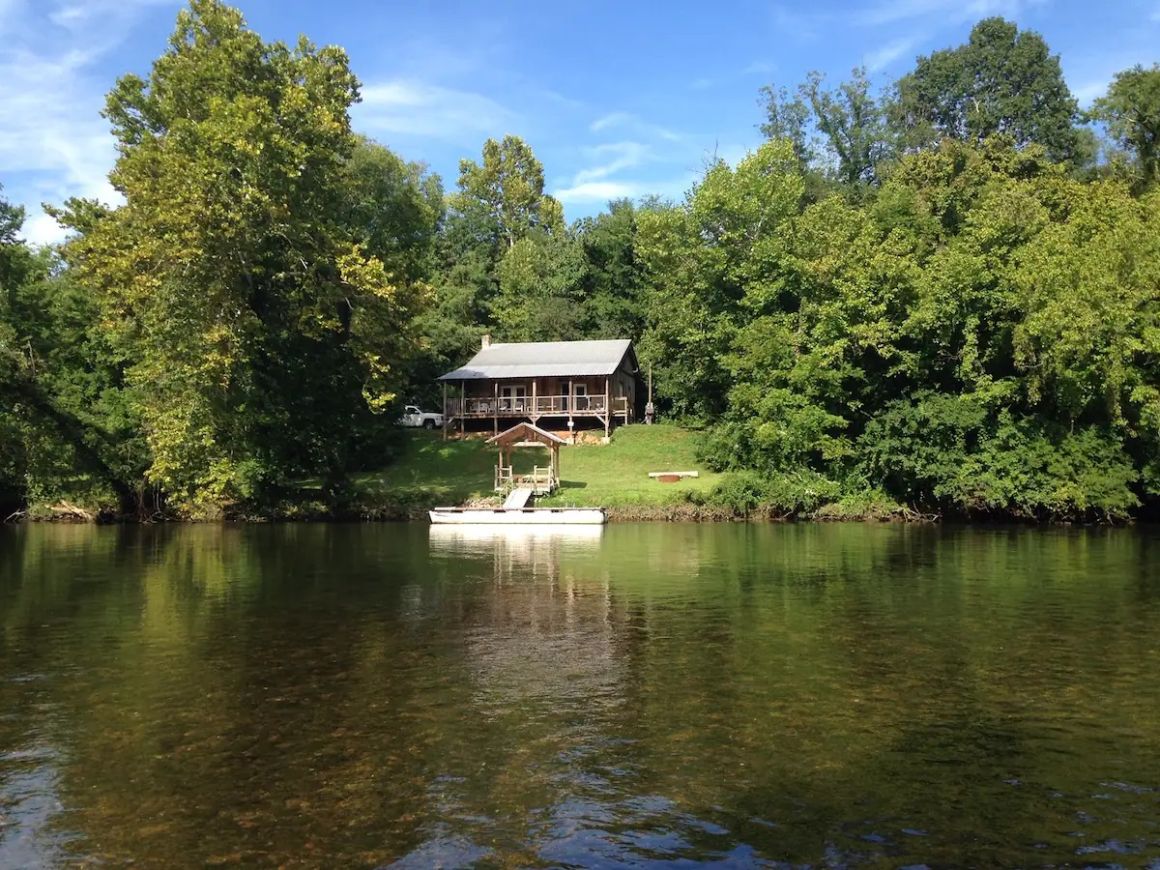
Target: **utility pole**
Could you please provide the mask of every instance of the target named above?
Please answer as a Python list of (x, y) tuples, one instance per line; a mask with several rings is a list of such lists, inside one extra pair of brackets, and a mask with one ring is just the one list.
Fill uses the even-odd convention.
[(652, 368), (650, 363), (648, 374), (648, 399), (645, 411), (645, 419), (646, 425), (652, 425), (655, 417), (655, 407), (653, 401), (653, 391)]

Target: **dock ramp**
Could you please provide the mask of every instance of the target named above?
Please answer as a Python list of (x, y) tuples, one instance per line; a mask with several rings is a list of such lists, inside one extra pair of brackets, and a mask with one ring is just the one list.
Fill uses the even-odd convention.
[(503, 507), (509, 509), (521, 509), (526, 507), (531, 499), (534, 491), (530, 488), (521, 488), (514, 489), (509, 493), (504, 502)]

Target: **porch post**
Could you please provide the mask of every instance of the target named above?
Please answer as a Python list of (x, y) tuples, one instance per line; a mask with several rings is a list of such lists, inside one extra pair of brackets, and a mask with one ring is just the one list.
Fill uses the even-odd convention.
[(461, 381), (461, 406), (460, 423), (461, 435), (465, 435), (466, 398), (466, 381)]
[(537, 387), (538, 379), (533, 376), (532, 383), (532, 403), (530, 419), (534, 423), (538, 422), (539, 414), (538, 415)]
[(604, 409), (605, 413), (605, 421), (606, 439), (610, 434), (610, 425), (612, 413), (610, 402), (610, 380), (606, 376), (605, 393), (605, 405)]
[(447, 389), (447, 381), (442, 381), (443, 405), (442, 432), (443, 440), (447, 440), (448, 416)]
[(498, 382), (493, 380), (493, 391), (494, 395), (493, 400), (493, 414), (494, 434), (498, 435)]

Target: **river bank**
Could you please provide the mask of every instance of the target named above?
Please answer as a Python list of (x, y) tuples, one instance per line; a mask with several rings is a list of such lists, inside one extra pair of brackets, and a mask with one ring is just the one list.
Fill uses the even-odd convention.
[[(538, 506), (603, 508), (610, 522), (703, 522), (782, 521), (856, 522), (933, 522), (944, 518), (938, 511), (916, 509), (873, 490), (852, 492), (808, 470), (768, 477), (745, 471), (720, 473), (707, 468), (698, 456), (699, 431), (669, 423), (655, 426), (632, 425), (617, 429), (610, 443), (581, 443), (563, 448), (560, 457), (560, 488), (550, 496), (537, 499)], [(12, 519), (94, 522), (219, 521), (263, 522), (280, 521), (426, 521), (429, 509), (444, 506), (498, 506), (503, 500), (494, 490), (495, 450), (486, 445), (486, 435), (443, 440), (438, 432), (406, 431), (393, 461), (383, 469), (353, 473), (342, 495), (327, 497), (319, 480), (302, 481), (260, 507), (232, 507), (195, 513), (164, 507), (149, 515), (122, 517), (99, 507), (65, 501), (44, 501), (8, 517)], [(1109, 522), (1105, 517), (1044, 516), (1006, 511), (979, 512), (945, 517), (956, 521), (1040, 523)], [(516, 472), (527, 472), (542, 458), (535, 450), (516, 451)], [(663, 470), (695, 471), (697, 475), (665, 483), (648, 475)]]

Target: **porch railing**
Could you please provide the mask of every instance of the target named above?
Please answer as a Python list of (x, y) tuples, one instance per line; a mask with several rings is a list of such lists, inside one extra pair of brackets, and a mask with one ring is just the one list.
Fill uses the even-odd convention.
[(605, 415), (609, 406), (613, 414), (627, 414), (628, 402), (627, 397), (612, 397), (608, 403), (604, 394), (571, 396), (561, 395), (490, 398), (447, 398), (445, 414), (455, 417), (568, 416)]

